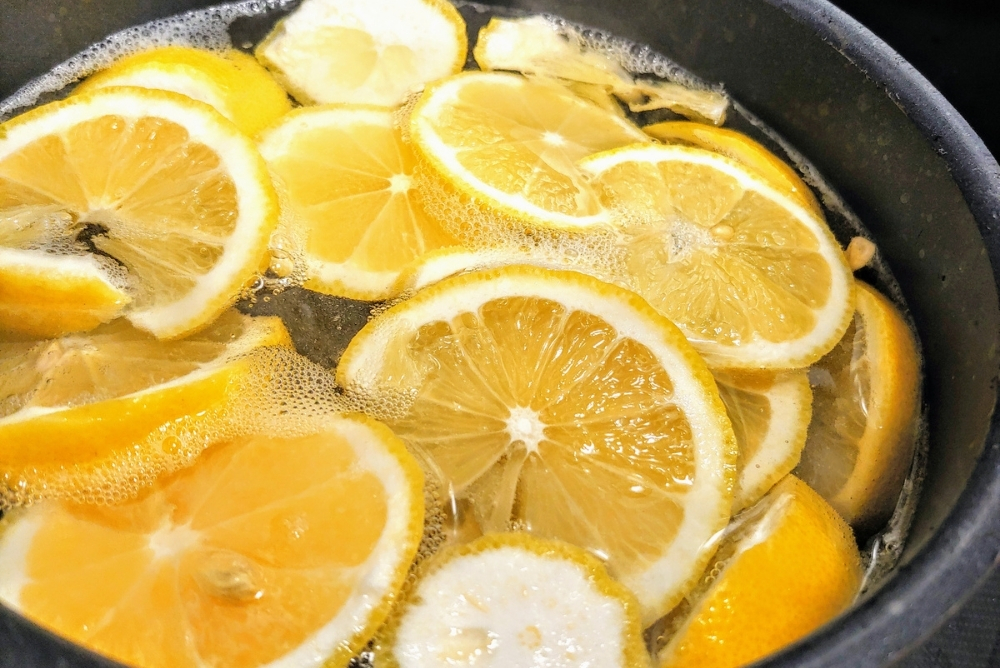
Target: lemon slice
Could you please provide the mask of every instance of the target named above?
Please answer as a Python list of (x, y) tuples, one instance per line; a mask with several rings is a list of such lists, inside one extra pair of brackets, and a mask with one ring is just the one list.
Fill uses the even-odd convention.
[(757, 504), (737, 517), (722, 536), (711, 566), (690, 596), (667, 620), (667, 643), (660, 655), (660, 668), (687, 666), (743, 667), (805, 636), (851, 606), (860, 588), (862, 573), (860, 557), (849, 527), (818, 494), (792, 475), (787, 477)]
[(413, 110), (409, 130), (416, 152), (428, 163), (427, 208), (441, 220), (457, 229), (460, 236), (494, 236), (498, 225), (509, 220), (533, 227), (579, 230), (607, 221), (607, 215), (576, 162), (589, 154), (650, 139), (626, 120), (574, 95), (564, 87), (505, 73), (466, 72), (429, 86)]
[(277, 77), (299, 102), (306, 104), (345, 102), (393, 106), (403, 103), (408, 94), (427, 83), (460, 71), (466, 61), (467, 43), (465, 22), (453, 5), (445, 0), (305, 0), (294, 13), (277, 25), (273, 31), (256, 49), (256, 55)]
[(849, 325), (853, 306), (853, 278), (842, 252), (825, 222), (736, 162), (713, 152), (681, 146), (654, 145), (630, 147), (593, 156), (581, 162), (581, 168), (594, 178), (605, 205), (619, 210), (626, 282), (679, 327), (711, 366), (737, 368), (797, 368), (813, 363), (833, 347)]
[(0, 527), (0, 600), (40, 624), (83, 646), (136, 667), (287, 666), (345, 665), (382, 623), (415, 555), (423, 524), (422, 471), (386, 427), (360, 417), (330, 417), (309, 426), (287, 424), (286, 431), (242, 438), (210, 448), (191, 467), (162, 480), (136, 500), (116, 506), (88, 506), (48, 501), (5, 516)]
[(813, 420), (809, 428), (808, 439), (796, 473), (829, 501), (834, 508), (862, 533), (878, 529), (892, 514), (913, 457), (920, 407), (920, 360), (916, 342), (907, 324), (889, 301), (869, 286), (859, 281), (857, 285), (857, 307), (852, 324), (839, 344), (808, 371), (814, 394)]
[(427, 251), (457, 243), (423, 208), (413, 184), (415, 156), (394, 125), (392, 112), (379, 108), (347, 105), (307, 108), (295, 111), (261, 137), (260, 151), (287, 195), (287, 213), (292, 217), (292, 236), (304, 239), (307, 273), (306, 287), (320, 292), (357, 299), (377, 300), (394, 296), (393, 286), (402, 268)]
[(0, 504), (32, 500), (41, 495), (81, 499), (102, 497), (131, 473), (149, 482), (159, 471), (177, 466), (204, 447), (204, 442), (160, 444), (146, 439), (159, 428), (183, 419), (198, 420), (233, 399), (232, 388), (251, 365), (245, 354), (259, 346), (291, 346), (290, 337), (278, 317), (252, 318), (230, 311), (200, 333), (179, 341), (160, 341), (120, 320), (101, 326), (89, 334), (52, 340), (0, 343)]
[(584, 275), (525, 266), (514, 266), (462, 275), (442, 281), (373, 319), (350, 343), (337, 369), (338, 380), (352, 395), (368, 403), (406, 443), (435, 463), (457, 500), (471, 502), (478, 525), (485, 532), (520, 528), (542, 537), (564, 540), (585, 548), (605, 559), (610, 571), (637, 595), (646, 622), (656, 620), (684, 594), (711, 554), (706, 542), (727, 523), (732, 501), (736, 453), (732, 429), (709, 371), (677, 329), (636, 295)]
[[(94, 249), (117, 260), (128, 270), (131, 302), (125, 315), (137, 326), (162, 338), (179, 337), (205, 326), (230, 305), (260, 266), (267, 250), (267, 241), (277, 221), (276, 198), (264, 163), (251, 141), (212, 108), (175, 93), (135, 88), (108, 88), (39, 107), (0, 126), (0, 246), (43, 254), (46, 246), (71, 246), (78, 253)], [(35, 301), (41, 306), (61, 296), (40, 290)]]
[(75, 89), (75, 93), (88, 92), (102, 88), (125, 86), (172, 91), (210, 105), (235, 124), (245, 133), (252, 136), (290, 110), (291, 105), (284, 91), (254, 58), (235, 50), (231, 50), (218, 54), (190, 47), (169, 46), (146, 51), (122, 58), (109, 67), (89, 77)]
[(681, 121), (668, 121), (642, 127), (645, 132), (655, 138), (665, 142), (691, 146), (719, 153), (746, 166), (781, 192), (794, 199), (801, 205), (812, 211), (819, 217), (823, 216), (822, 208), (811, 190), (793, 169), (763, 146), (745, 135), (732, 129), (711, 126), (700, 123)]
[(627, 103), (633, 112), (668, 109), (683, 116), (711, 123), (722, 124), (729, 102), (724, 95), (715, 91), (695, 88), (672, 82), (635, 78), (614, 58), (594, 40), (585, 38), (578, 30), (564, 23), (558, 24), (540, 15), (516, 19), (493, 18), (479, 33), (473, 56), (483, 70), (507, 70), (564, 81), (585, 97), (601, 101), (600, 91), (612, 93)]
[[(51, 338), (71, 333), (90, 330), (116, 317), (131, 300), (120, 281), (111, 281), (114, 271), (95, 257), (49, 254), (0, 248), (0, 334), (13, 334), (20, 337)], [(48, 295), (45, 302), (38, 302), (38, 294)]]
[(734, 500), (734, 513), (756, 502), (777, 482), (793, 470), (798, 463), (804, 446), (811, 417), (812, 396), (807, 373), (803, 370), (782, 372), (725, 370), (717, 370), (713, 372), (735, 433), (740, 455), (740, 476)]
[(379, 643), (386, 653), (378, 653), (377, 660), (399, 668), (435, 668), (446, 665), (470, 665), (499, 668), (559, 665), (564, 668), (615, 667), (640, 668), (648, 664), (636, 602), (627, 590), (609, 577), (602, 563), (586, 552), (564, 543), (540, 540), (524, 533), (492, 534), (438, 556), (427, 568)]

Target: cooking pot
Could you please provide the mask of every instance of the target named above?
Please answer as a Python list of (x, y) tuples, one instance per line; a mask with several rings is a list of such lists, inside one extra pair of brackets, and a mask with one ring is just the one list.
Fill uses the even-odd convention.
[[(709, 81), (723, 82), (733, 97), (804, 153), (867, 225), (898, 282), (923, 342), (929, 445), (923, 489), (898, 569), (849, 612), (801, 642), (760, 663), (772, 667), (882, 666), (897, 662), (945, 621), (988, 573), (1000, 556), (1000, 430), (996, 416), (1000, 331), (997, 285), (1000, 273), (1000, 167), (968, 125), (929, 83), (886, 45), (851, 18), (823, 0), (512, 0), (493, 4), (551, 13), (648, 45)], [(0, 4), (0, 99), (86, 46), (121, 28), (214, 3), (210, 0), (3, 0)], [(116, 665), (55, 636), (0, 606), (0, 668), (107, 667)], [(233, 43), (258, 36), (263, 27), (248, 21)]]

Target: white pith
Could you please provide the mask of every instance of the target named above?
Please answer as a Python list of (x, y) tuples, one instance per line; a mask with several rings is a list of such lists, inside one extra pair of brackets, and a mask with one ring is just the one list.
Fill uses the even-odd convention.
[[(558, 666), (562, 668), (609, 668), (622, 665), (626, 616), (621, 602), (600, 592), (585, 570), (573, 561), (542, 556), (516, 547), (506, 546), (454, 558), (421, 581), (416, 592), (417, 599), (406, 608), (391, 651), (402, 668), (434, 668), (445, 665), (472, 665), (494, 668), (521, 666)], [(444, 657), (475, 655), (473, 659), (453, 664)]]
[[(292, 86), (319, 104), (344, 102), (390, 106), (400, 103), (408, 91), (462, 69), (465, 37), (460, 31), (459, 19), (440, 4), (423, 0), (307, 0), (281, 24), (277, 37), (266, 40), (261, 51), (263, 58), (279, 68)], [(380, 58), (387, 47), (400, 46), (410, 49), (415, 55), (415, 69), (411, 78), (400, 83), (397, 89), (379, 90), (370, 85), (371, 77), (356, 88), (341, 88), (337, 82), (324, 81), (322, 71), (310, 67), (317, 55), (300, 48), (296, 42), (322, 28), (345, 28), (357, 30), (370, 34)], [(380, 70), (377, 63), (371, 73)]]

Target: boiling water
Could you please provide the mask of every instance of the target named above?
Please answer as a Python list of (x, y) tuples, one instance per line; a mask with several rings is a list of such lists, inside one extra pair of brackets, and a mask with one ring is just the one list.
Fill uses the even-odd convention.
[[(249, 51), (271, 30), (277, 20), (293, 11), (299, 0), (256, 0), (222, 5), (127, 29), (73, 57), (0, 103), (0, 123), (33, 106), (64, 97), (77, 80), (127, 54), (157, 46), (184, 45), (216, 50), (232, 47)], [(350, 340), (383, 305), (326, 296), (299, 288), (300, 278), (295, 271), (261, 276), (238, 305), (245, 312), (257, 315), (281, 315), (300, 353), (322, 367), (334, 368)], [(871, 237), (855, 215), (809, 161), (778, 134), (736, 101), (732, 100), (726, 125), (749, 135), (794, 166), (803, 178), (820, 196), (829, 225), (842, 244), (855, 236)], [(895, 512), (887, 528), (862, 546), (867, 568), (865, 591), (873, 591), (897, 564), (919, 493), (926, 456), (926, 430), (921, 428), (913, 463)], [(567, 23), (556, 17), (550, 17), (554, 24), (581, 37), (590, 46), (612, 57), (632, 73), (650, 75), (696, 87), (724, 91), (723, 84), (709, 84), (653, 50), (596, 30)], [(444, 509), (429, 518), (421, 553), (431, 554), (449, 533), (462, 528), (448, 525), (458, 513), (445, 511), (457, 504), (432, 483), (428, 490), (428, 507)], [(859, 271), (859, 277), (877, 287), (907, 313), (900, 290), (889, 268), (877, 254), (870, 266)], [(458, 7), (467, 23), (471, 45), (479, 31), (493, 16), (519, 16), (523, 14), (509, 10), (458, 1)], [(347, 408), (333, 387), (319, 403), (329, 409)], [(644, 124), (670, 118), (670, 112), (648, 112), (635, 119)], [(268, 412), (268, 395), (251, 404), (252, 411)], [(354, 660), (358, 667), (373, 665), (373, 657), (366, 653)], [(309, 367), (286, 361), (295, 373), (310, 375)], [(304, 409), (307, 414), (318, 407)]]

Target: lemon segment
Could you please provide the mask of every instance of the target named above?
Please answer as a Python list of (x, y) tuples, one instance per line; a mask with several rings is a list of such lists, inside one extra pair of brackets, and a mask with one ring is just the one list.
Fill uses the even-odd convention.
[(444, 665), (472, 665), (492, 667), (546, 665), (584, 668), (590, 666), (638, 668), (649, 666), (636, 601), (626, 589), (609, 577), (602, 563), (584, 551), (564, 543), (540, 540), (524, 533), (489, 535), (438, 556), (420, 575), (420, 579), (387, 630), (380, 635), (378, 661), (397, 668), (433, 668)]
[(402, 103), (408, 94), (427, 83), (460, 71), (466, 61), (467, 43), (465, 22), (453, 5), (445, 0), (305, 0), (293, 14), (278, 24), (272, 32), (256, 49), (256, 57), (268, 67), (299, 102), (306, 105), (347, 102), (391, 107)]
[(738, 163), (716, 153), (682, 146), (653, 145), (628, 147), (592, 156), (580, 162), (581, 169), (592, 175), (604, 205), (615, 210), (624, 254), (624, 281), (677, 325), (711, 366), (722, 368), (799, 368), (817, 360), (834, 346), (849, 324), (854, 302), (853, 278), (840, 248), (825, 222)]
[(740, 163), (749, 168), (779, 191), (796, 200), (819, 217), (823, 217), (823, 210), (812, 191), (792, 168), (760, 144), (741, 133), (731, 129), (684, 121), (667, 121), (642, 127), (647, 134), (665, 143), (687, 145), (719, 153)]
[(434, 463), (457, 500), (470, 503), (478, 526), (485, 532), (521, 529), (541, 537), (564, 540), (596, 553), (640, 601), (644, 621), (651, 622), (671, 608), (699, 574), (711, 551), (706, 542), (728, 522), (735, 479), (736, 447), (732, 429), (709, 371), (678, 330), (636, 295), (581, 274), (524, 266), (513, 266), (455, 276), (436, 284), (372, 320), (352, 341), (338, 365), (337, 379), (349, 393), (372, 407), (409, 446)]
[(0, 344), (0, 503), (46, 496), (66, 496), (78, 499), (100, 494), (107, 467), (141, 466), (154, 474), (158, 465), (165, 467), (180, 453), (139, 451), (154, 446), (145, 438), (162, 426), (222, 409), (233, 397), (233, 388), (250, 367), (245, 354), (261, 346), (291, 346), (290, 337), (278, 318), (251, 318), (229, 311), (205, 331), (179, 341), (160, 341), (120, 320), (102, 326), (87, 335)]
[[(88, 331), (118, 316), (131, 300), (124, 288), (109, 280), (107, 268), (92, 257), (59, 255), (35, 251), (26, 251), (0, 248), (0, 338), (4, 334), (33, 338), (52, 338), (71, 333)], [(40, 293), (48, 296), (44, 303), (37, 300)]]
[(410, 116), (410, 135), (417, 153), (428, 164), (427, 207), (447, 225), (455, 226), (457, 235), (489, 234), (491, 229), (511, 222), (532, 227), (578, 230), (607, 222), (607, 215), (576, 161), (593, 153), (650, 139), (625, 119), (585, 101), (563, 87), (511, 74), (488, 72), (466, 72), (428, 86)]
[[(214, 109), (176, 93), (136, 88), (109, 88), (79, 95), (32, 110), (0, 126), (0, 232), (0, 244), (19, 251), (48, 246), (73, 248), (78, 254), (88, 251), (76, 241), (85, 232), (94, 248), (120, 262), (128, 272), (131, 301), (125, 314), (136, 326), (163, 338), (176, 338), (204, 327), (234, 302), (241, 289), (252, 279), (267, 251), (267, 241), (277, 221), (277, 202), (266, 167), (252, 142)], [(37, 302), (43, 304), (60, 296), (39, 292)]]
[(776, 483), (793, 470), (798, 463), (804, 446), (811, 417), (812, 395), (806, 370), (775, 372), (761, 371), (717, 370), (713, 372), (735, 433), (740, 455), (740, 474), (734, 501), (734, 513), (755, 503)]
[(289, 236), (301, 239), (307, 267), (306, 287), (320, 292), (357, 299), (376, 300), (395, 296), (393, 286), (402, 268), (426, 252), (457, 243), (423, 208), (414, 183), (415, 158), (409, 145), (403, 141), (388, 109), (355, 105), (328, 106), (298, 109), (261, 136), (260, 150), (286, 196), (286, 214), (291, 216)]
[(75, 89), (74, 93), (86, 93), (102, 88), (126, 86), (171, 91), (205, 103), (213, 107), (248, 135), (253, 136), (291, 109), (290, 101), (284, 91), (254, 58), (233, 49), (219, 54), (190, 47), (168, 46), (145, 51), (122, 58), (107, 68), (89, 77)]
[(847, 609), (856, 598), (862, 579), (861, 560), (850, 529), (819, 495), (798, 479), (789, 475), (756, 505), (738, 515), (723, 535), (711, 566), (686, 601), (667, 619), (667, 644), (659, 654), (660, 668), (707, 666), (731, 668), (747, 665), (805, 636)]
[(919, 421), (920, 397), (920, 358), (915, 338), (903, 318), (886, 298), (860, 280), (857, 284), (857, 309), (850, 328), (835, 348), (808, 371), (815, 398), (813, 420), (796, 474), (815, 489), (862, 534), (876, 530), (891, 516), (912, 461)]
[(315, 420), (309, 429), (290, 424), (274, 433), (244, 437), (212, 446), (192, 466), (163, 479), (137, 499), (112, 506), (90, 506), (48, 501), (6, 515), (0, 525), (0, 601), (69, 640), (136, 667), (286, 666), (346, 665), (382, 624), (415, 556), (423, 525), (422, 473), (414, 460), (386, 427), (364, 417), (332, 416)]

